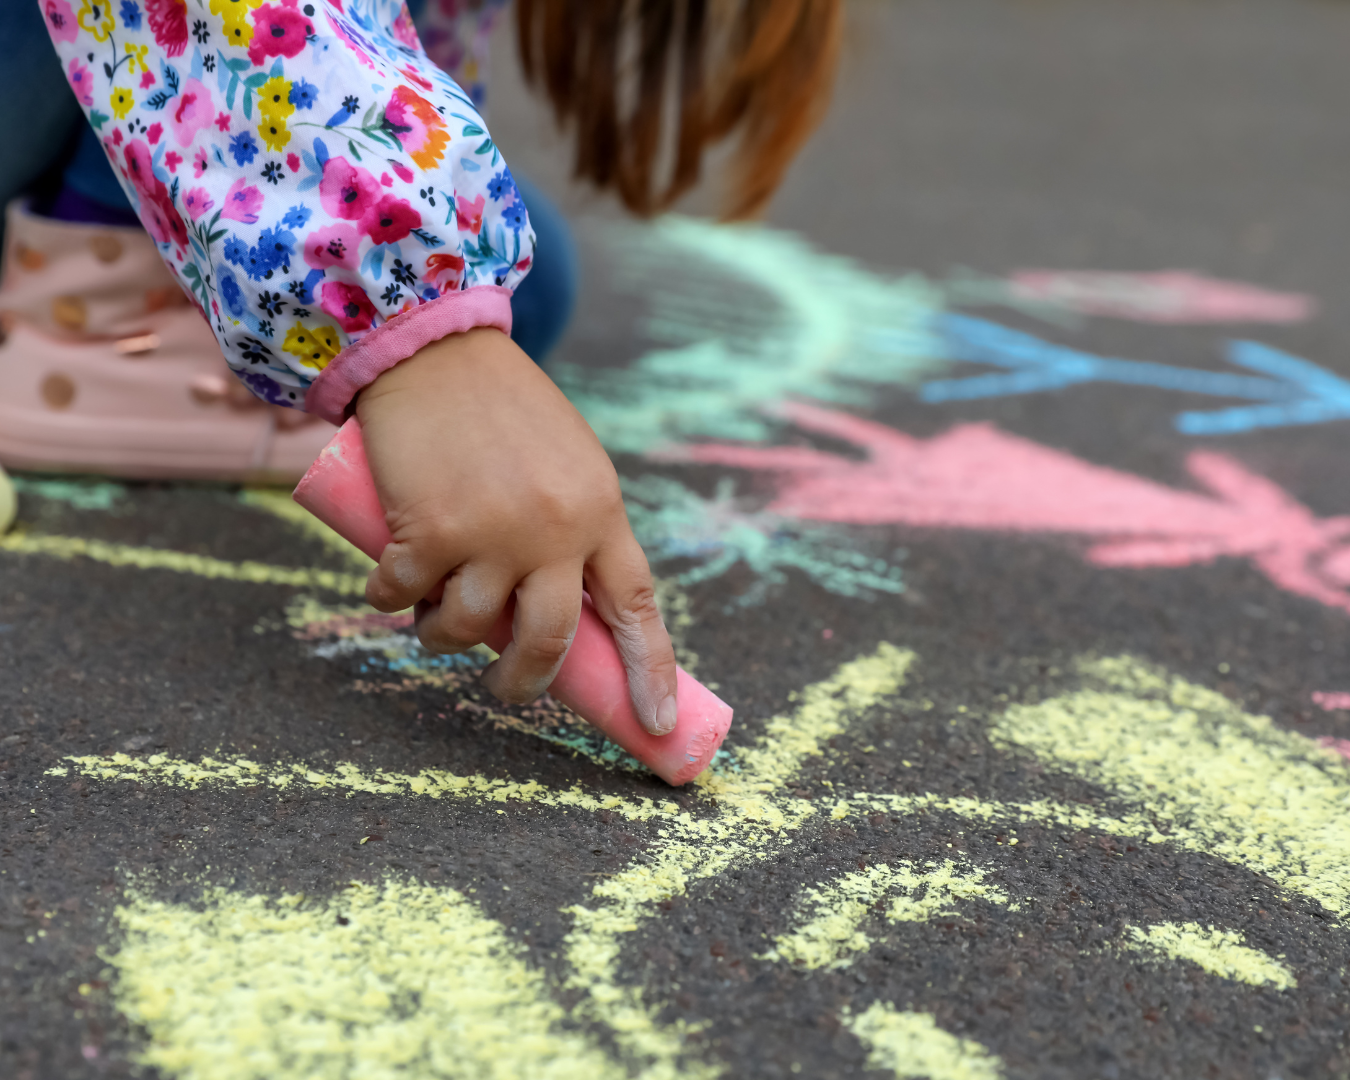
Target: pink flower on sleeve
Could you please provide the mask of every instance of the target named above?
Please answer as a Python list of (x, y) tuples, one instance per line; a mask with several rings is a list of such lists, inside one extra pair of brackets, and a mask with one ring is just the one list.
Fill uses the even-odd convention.
[(343, 282), (326, 282), (321, 289), (321, 308), (335, 319), (342, 330), (348, 333), (364, 331), (370, 328), (378, 312), (363, 289), (359, 285)]
[(140, 81), (140, 88), (146, 89), (155, 84), (156, 78), (152, 71), (147, 71), (143, 72)]
[(43, 9), (51, 37), (58, 42), (72, 42), (76, 40), (79, 29), (77, 21), (68, 0), (43, 0)]
[(344, 224), (332, 224), (308, 234), (304, 247), (304, 257), (307, 265), (315, 269), (326, 269), (337, 267), (353, 270), (357, 269), (357, 254), (361, 236), (353, 226)]
[(481, 193), (472, 203), (462, 196), (457, 199), (456, 206), (456, 213), (458, 228), (476, 235), (480, 232), (482, 227), (485, 198)]
[(72, 58), (69, 63), (69, 67), (67, 77), (72, 90), (80, 103), (86, 106), (93, 106), (92, 90), (93, 82), (89, 68), (77, 58)]
[(179, 145), (183, 147), (190, 146), (198, 131), (210, 126), (215, 118), (215, 110), (209, 90), (203, 83), (196, 79), (188, 79), (177, 98), (172, 100), (166, 110), (170, 126)]
[(190, 216), (194, 221), (199, 219), (202, 215), (213, 208), (214, 203), (205, 188), (197, 187), (188, 191), (184, 197), (184, 205)]
[(315, 33), (311, 19), (297, 9), (297, 0), (281, 0), (281, 3), (268, 3), (252, 13), (253, 35), (249, 50), (249, 59), (255, 65), (261, 66), (266, 58), (274, 56), (294, 57), (304, 49), (308, 38)]
[(263, 196), (256, 186), (245, 187), (245, 178), (241, 177), (234, 182), (225, 197), (225, 203), (221, 213), (221, 217), (247, 224), (257, 223), (258, 213), (263, 203)]
[(325, 162), (319, 188), (320, 197), (323, 208), (330, 216), (341, 220), (358, 221), (366, 217), (375, 207), (383, 192), (378, 180), (364, 169), (353, 165), (343, 157), (332, 157)]
[(188, 41), (187, 10), (186, 0), (144, 0), (147, 20), (154, 35), (156, 43), (163, 48), (168, 57), (182, 56)]
[(421, 226), (420, 213), (406, 200), (393, 195), (384, 195), (369, 214), (361, 220), (361, 227), (376, 244), (394, 243), (409, 235), (412, 229)]

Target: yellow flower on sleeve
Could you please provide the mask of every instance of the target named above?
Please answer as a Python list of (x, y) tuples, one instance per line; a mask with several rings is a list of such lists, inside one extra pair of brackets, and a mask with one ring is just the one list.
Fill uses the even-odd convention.
[(258, 131), (267, 149), (274, 152), (282, 150), (289, 143), (291, 135), (286, 124), (281, 120), (264, 117), (258, 127)]
[(261, 6), (264, 0), (210, 0), (210, 9), (211, 13), (222, 17), (225, 39), (227, 44), (238, 47), (247, 47), (251, 42), (254, 28), (248, 18), (251, 11)]
[(279, 77), (274, 77), (269, 79), (257, 89), (259, 113), (265, 122), (284, 122), (295, 110), (295, 105), (290, 102), (289, 97), (292, 87), (292, 81)]
[(338, 353), (340, 346), (337, 330), (331, 326), (323, 326), (311, 330), (296, 322), (288, 332), (282, 346), (283, 351), (295, 356), (304, 366), (323, 370)]
[(149, 44), (136, 45), (128, 43), (125, 47), (126, 54), (129, 59), (129, 70), (133, 72), (138, 69), (142, 74), (149, 70), (146, 60)]
[(105, 42), (114, 28), (114, 17), (109, 0), (83, 0), (77, 19), (79, 26), (92, 35), (97, 42)]
[(119, 87), (114, 87), (110, 99), (111, 108), (117, 119), (124, 119), (135, 105), (133, 93), (131, 89)]

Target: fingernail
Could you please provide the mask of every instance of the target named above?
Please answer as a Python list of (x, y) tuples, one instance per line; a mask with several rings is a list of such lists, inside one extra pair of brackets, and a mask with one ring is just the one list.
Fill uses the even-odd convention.
[(658, 707), (656, 714), (653, 734), (662, 735), (670, 733), (676, 726), (678, 713), (676, 695), (670, 695), (665, 698)]

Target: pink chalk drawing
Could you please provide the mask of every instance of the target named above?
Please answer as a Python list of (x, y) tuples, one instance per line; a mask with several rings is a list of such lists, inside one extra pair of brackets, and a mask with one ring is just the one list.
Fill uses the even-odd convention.
[(1328, 736), (1317, 738), (1318, 745), (1334, 752), (1350, 761), (1350, 740), (1336, 738)]
[(1192, 451), (1185, 466), (1204, 491), (1182, 490), (1083, 460), (983, 424), (962, 424), (930, 439), (916, 438), (880, 424), (802, 402), (779, 405), (776, 413), (803, 429), (866, 449), (864, 461), (806, 447), (764, 447), (711, 443), (670, 447), (659, 455), (665, 459), (722, 465), (776, 473), (781, 487), (767, 510), (780, 516), (826, 522), (1033, 533), (1054, 533), (1094, 539), (1084, 556), (1092, 564), (1110, 567), (1178, 567), (1210, 562), (1221, 557), (1246, 558), (1280, 589), (1350, 613), (1350, 515), (1319, 519), (1275, 484), (1221, 453)]
[(1025, 270), (1014, 273), (1009, 281), (1012, 295), (1021, 300), (1055, 304), (1089, 316), (1104, 316), (1161, 324), (1194, 324), (1247, 322), (1290, 323), (1307, 320), (1315, 309), (1315, 301), (1306, 295), (1273, 292), (1246, 284), (1213, 279), (1180, 270), (1151, 273)]
[(1350, 692), (1334, 692), (1318, 691), (1311, 694), (1312, 701), (1321, 708), (1328, 711), (1341, 710), (1350, 710)]

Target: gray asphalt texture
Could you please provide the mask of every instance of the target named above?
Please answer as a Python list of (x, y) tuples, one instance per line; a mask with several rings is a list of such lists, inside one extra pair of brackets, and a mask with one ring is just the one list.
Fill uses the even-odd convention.
[[(112, 912), (131, 878), (162, 880), (165, 899), (188, 899), (197, 880), (231, 880), (244, 892), (321, 894), (390, 872), (463, 889), (478, 884), (488, 915), (524, 930), (531, 960), (561, 982), (556, 952), (569, 924), (562, 910), (654, 838), (654, 828), (541, 809), (504, 818), (485, 807), (383, 797), (179, 788), (43, 776), (63, 755), (160, 752), (194, 760), (221, 751), (269, 761), (350, 762), (407, 773), (430, 767), (661, 796), (662, 784), (469, 719), (435, 720), (446, 695), (426, 688), (390, 695), (352, 694), (358, 659), (318, 663), (284, 632), (260, 633), (296, 590), (0, 552), (0, 1076), (26, 1080), (133, 1075), (138, 1034), (104, 989), (78, 994), (106, 965)], [(1350, 375), (1350, 124), (1350, 6), (1323, 1), (907, 2), (854, 4), (845, 70), (833, 112), (776, 201), (769, 220), (878, 269), (942, 276), (961, 265), (995, 276), (1023, 267), (1147, 270), (1179, 267), (1319, 298), (1319, 316), (1303, 325), (1260, 327), (1260, 339)], [(690, 1051), (744, 1078), (878, 1076), (840, 1017), (877, 999), (935, 1014), (941, 1027), (984, 1044), (1014, 1078), (1340, 1078), (1350, 1072), (1350, 936), (1334, 914), (1255, 873), (1212, 856), (1029, 825), (1019, 829), (1024, 859), (1001, 836), (940, 815), (877, 816), (853, 824), (817, 819), (788, 851), (682, 896), (625, 951), (622, 972), (677, 1018), (707, 1022)], [(914, 649), (924, 660), (902, 702), (872, 712), (833, 762), (805, 772), (803, 791), (824, 798), (828, 782), (868, 791), (1099, 803), (1102, 793), (991, 745), (982, 720), (1012, 699), (1037, 700), (1073, 687), (1071, 659), (1085, 652), (1144, 656), (1304, 735), (1350, 738), (1350, 714), (1315, 709), (1308, 691), (1350, 687), (1348, 616), (1279, 590), (1243, 561), (1172, 570), (1100, 570), (1046, 539), (895, 529), (909, 594), (870, 603), (835, 596), (796, 576), (761, 606), (723, 614), (724, 582), (692, 587), (691, 646), (738, 716), (736, 738), (749, 742), (766, 718), (790, 709), (788, 695), (886, 640)], [(1178, 396), (1100, 385), (1023, 398), (926, 407), (902, 390), (879, 392), (868, 416), (920, 436), (976, 419), (1110, 467), (1187, 488), (1182, 459), (1196, 445), (1233, 452), (1325, 517), (1350, 508), (1345, 423), (1194, 441), (1170, 427)], [(782, 933), (799, 890), (863, 865), (935, 857), (951, 845), (1029, 903), (1016, 913), (988, 905), (947, 920), (872, 928), (879, 944), (844, 971), (803, 972), (757, 959), (764, 936)], [(292, 566), (343, 566), (331, 553), (223, 488), (139, 484), (116, 515), (25, 496), (20, 519), (35, 530)], [(1283, 993), (1207, 976), (1196, 967), (1132, 965), (1107, 948), (1124, 926), (1165, 920), (1239, 927), (1298, 974), (1298, 988)], [(584, 225), (617, 216), (564, 185), (566, 163), (540, 109), (528, 103), (502, 48), (492, 126), (513, 167), (551, 188)], [(623, 364), (640, 344), (634, 307), (592, 254), (578, 322), (561, 351), (576, 363)], [(1099, 319), (1074, 343), (1099, 353), (1218, 369), (1215, 328), (1165, 329)]]

